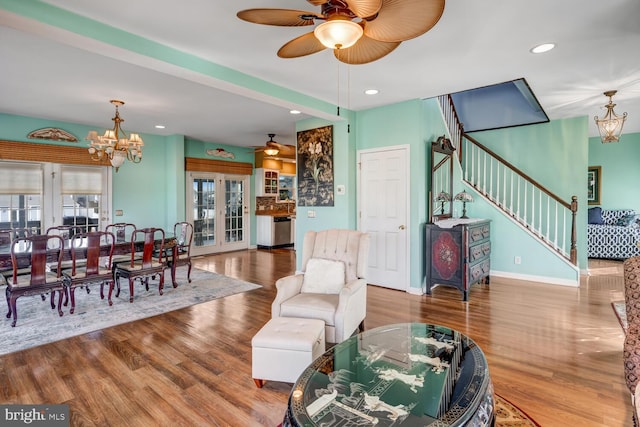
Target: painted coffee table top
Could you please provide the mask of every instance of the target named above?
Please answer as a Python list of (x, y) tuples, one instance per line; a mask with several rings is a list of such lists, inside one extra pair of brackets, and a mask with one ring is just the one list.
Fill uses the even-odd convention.
[(363, 332), (335, 346), (313, 362), (302, 374), (292, 389), (283, 426), (392, 426), (487, 426), (493, 423), (493, 389), (485, 357), (481, 350), (471, 339), (456, 331), (442, 326), (419, 323), (404, 323), (385, 326)]

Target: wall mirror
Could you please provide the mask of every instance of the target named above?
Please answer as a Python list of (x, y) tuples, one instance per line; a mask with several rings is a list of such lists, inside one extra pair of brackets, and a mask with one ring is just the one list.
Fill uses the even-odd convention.
[(450, 140), (443, 135), (431, 144), (431, 185), (430, 190), (431, 212), (431, 222), (437, 222), (438, 220), (452, 217), (453, 167), (453, 157), (455, 150)]

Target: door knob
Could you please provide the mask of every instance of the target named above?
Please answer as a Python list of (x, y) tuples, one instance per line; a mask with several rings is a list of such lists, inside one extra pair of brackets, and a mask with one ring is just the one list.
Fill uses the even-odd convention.
[(404, 225), (400, 225), (399, 228), (400, 230), (404, 230), (405, 228), (405, 226)]

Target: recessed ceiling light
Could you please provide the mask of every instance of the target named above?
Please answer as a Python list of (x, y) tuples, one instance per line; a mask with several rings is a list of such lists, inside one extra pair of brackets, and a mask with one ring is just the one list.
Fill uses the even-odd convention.
[(379, 93), (380, 92), (376, 89), (366, 89), (364, 93), (368, 95), (375, 95)]
[(297, 115), (297, 114), (301, 114), (301, 111), (297, 110), (290, 110), (290, 114)]
[(165, 129), (165, 126), (163, 125), (155, 125), (155, 128), (160, 129)]
[(533, 47), (530, 51), (530, 52), (535, 54), (547, 52), (553, 49), (556, 45), (553, 43), (544, 43)]

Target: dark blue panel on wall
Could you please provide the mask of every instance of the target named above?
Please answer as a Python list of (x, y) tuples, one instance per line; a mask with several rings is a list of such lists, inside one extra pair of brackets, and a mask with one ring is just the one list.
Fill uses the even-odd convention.
[(469, 132), (502, 128), (548, 122), (548, 118), (529, 86), (523, 78), (498, 84), (459, 92), (451, 94), (452, 99), (459, 118), (463, 125), (465, 132)]

